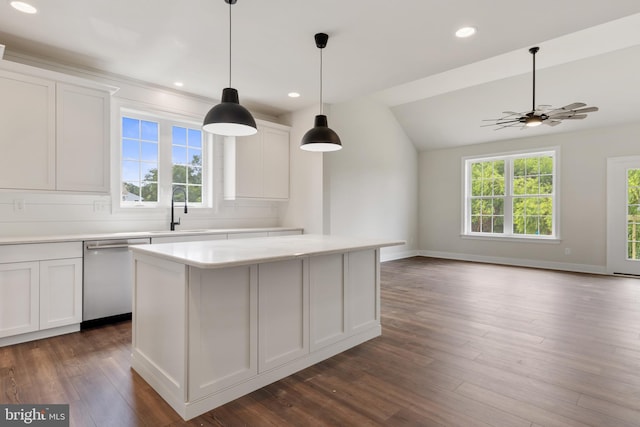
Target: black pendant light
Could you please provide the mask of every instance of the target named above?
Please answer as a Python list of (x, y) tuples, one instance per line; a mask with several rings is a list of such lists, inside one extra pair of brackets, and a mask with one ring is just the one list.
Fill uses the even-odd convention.
[(333, 130), (328, 127), (327, 116), (323, 114), (322, 87), (322, 49), (326, 46), (328, 39), (328, 35), (324, 33), (319, 33), (315, 35), (316, 46), (320, 49), (320, 114), (315, 117), (314, 127), (305, 134), (302, 139), (300, 148), (307, 151), (314, 151), (318, 152), (335, 151), (340, 150), (342, 146), (339, 136)]
[(237, 90), (231, 86), (231, 5), (235, 4), (238, 0), (224, 0), (229, 6), (229, 87), (223, 89), (221, 103), (213, 107), (207, 114), (203, 123), (203, 130), (215, 134), (227, 136), (245, 136), (255, 134), (257, 130), (256, 122), (249, 111), (239, 103), (239, 99)]

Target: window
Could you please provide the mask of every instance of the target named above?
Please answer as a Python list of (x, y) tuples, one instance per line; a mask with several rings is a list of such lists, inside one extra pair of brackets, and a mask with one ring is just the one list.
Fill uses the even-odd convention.
[(172, 185), (175, 201), (183, 201), (186, 194), (190, 203), (202, 203), (202, 131), (178, 126), (172, 126)]
[(631, 168), (627, 170), (627, 260), (636, 260), (640, 259), (640, 169)]
[(557, 236), (556, 207), (557, 190), (555, 166), (556, 150), (550, 151), (471, 159), (465, 159), (465, 215), (464, 234), (503, 237), (524, 237), (553, 238)]
[(154, 206), (168, 204), (173, 193), (175, 201), (183, 202), (186, 198), (190, 205), (205, 205), (206, 185), (203, 174), (206, 168), (203, 143), (203, 134), (198, 125), (148, 114), (129, 111), (123, 111), (121, 119), (121, 206)]
[(159, 123), (127, 117), (122, 117), (122, 200), (126, 202), (158, 202), (158, 147), (159, 143), (158, 124)]

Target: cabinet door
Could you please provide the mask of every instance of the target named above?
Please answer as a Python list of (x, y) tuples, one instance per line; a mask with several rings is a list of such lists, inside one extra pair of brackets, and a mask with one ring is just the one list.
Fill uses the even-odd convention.
[(109, 94), (101, 91), (58, 83), (57, 88), (57, 141), (56, 159), (57, 190), (99, 192), (109, 192)]
[(310, 303), (310, 341), (311, 351), (333, 343), (345, 337), (347, 331), (346, 302), (347, 296), (346, 287), (345, 254), (331, 254), (311, 257), (309, 271)]
[(21, 263), (0, 264), (0, 338), (30, 332), (37, 331), (39, 327), (39, 269), (38, 262), (25, 262)]
[(82, 258), (40, 261), (40, 329), (44, 329), (80, 323), (82, 319)]
[(0, 116), (2, 120), (0, 127), (0, 188), (51, 190), (55, 188), (55, 82), (26, 76), (0, 70)]
[(354, 334), (380, 323), (379, 290), (378, 250), (365, 250), (365, 251), (348, 252), (348, 304), (349, 332)]
[(289, 133), (278, 129), (264, 128), (262, 137), (263, 165), (263, 197), (269, 199), (289, 199)]
[(190, 268), (189, 273), (189, 381), (189, 400), (193, 401), (257, 375), (257, 265), (231, 268), (215, 269), (204, 269)]
[(259, 334), (258, 338), (259, 348), (259, 372), (263, 372), (293, 360), (308, 353), (309, 349), (308, 330), (308, 274), (306, 274), (309, 260), (307, 258), (260, 264), (258, 268)]
[(263, 182), (262, 181), (262, 154), (261, 134), (259, 133), (249, 136), (236, 138), (235, 146), (236, 160), (236, 197), (241, 198), (260, 198), (262, 195)]

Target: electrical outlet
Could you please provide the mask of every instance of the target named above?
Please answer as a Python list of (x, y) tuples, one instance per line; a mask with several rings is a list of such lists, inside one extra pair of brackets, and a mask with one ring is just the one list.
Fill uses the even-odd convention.
[(564, 254), (567, 255), (571, 255), (571, 248), (565, 248), (564, 250)]
[(26, 207), (26, 203), (24, 199), (14, 199), (14, 211), (16, 212), (20, 212), (25, 211)]
[(106, 204), (102, 201), (97, 200), (99, 201), (94, 201), (93, 208), (94, 212), (102, 212), (106, 210)]

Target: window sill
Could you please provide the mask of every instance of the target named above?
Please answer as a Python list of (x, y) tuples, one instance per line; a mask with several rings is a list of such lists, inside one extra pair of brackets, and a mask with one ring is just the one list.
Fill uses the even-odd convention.
[(557, 237), (535, 237), (513, 236), (480, 235), (460, 234), (461, 239), (478, 240), (503, 241), (508, 242), (533, 243), (552, 244), (557, 244), (561, 243), (561, 239)]

